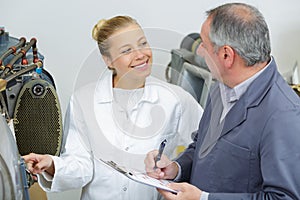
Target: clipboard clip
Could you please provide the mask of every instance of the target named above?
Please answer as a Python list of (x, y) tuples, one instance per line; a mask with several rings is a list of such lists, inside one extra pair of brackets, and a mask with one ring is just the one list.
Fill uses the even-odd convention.
[(127, 174), (128, 173), (126, 169), (121, 167), (122, 166), (118, 166), (115, 162), (111, 161), (105, 161), (101, 159), (100, 160), (113, 168), (123, 174)]

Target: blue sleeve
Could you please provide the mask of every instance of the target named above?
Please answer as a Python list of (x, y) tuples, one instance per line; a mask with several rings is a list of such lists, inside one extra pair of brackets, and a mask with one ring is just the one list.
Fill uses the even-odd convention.
[(194, 138), (194, 142), (190, 144), (186, 150), (176, 159), (176, 162), (180, 165), (181, 171), (181, 176), (178, 181), (183, 182), (189, 182), (191, 174), (191, 172), (193, 161), (194, 154), (197, 138), (198, 133)]

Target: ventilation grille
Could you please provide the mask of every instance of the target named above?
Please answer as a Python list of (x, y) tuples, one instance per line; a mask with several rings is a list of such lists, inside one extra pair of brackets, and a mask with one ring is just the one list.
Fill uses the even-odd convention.
[(25, 155), (32, 152), (42, 154), (59, 155), (62, 137), (62, 120), (61, 111), (58, 98), (54, 87), (44, 80), (38, 79), (36, 80), (32, 80), (25, 84), (21, 90), (18, 97), (14, 113), (14, 126), (18, 149), (21, 155)]

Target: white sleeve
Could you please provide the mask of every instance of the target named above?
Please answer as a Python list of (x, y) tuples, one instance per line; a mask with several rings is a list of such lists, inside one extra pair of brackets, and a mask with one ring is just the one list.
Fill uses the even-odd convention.
[(182, 91), (181, 97), (182, 113), (181, 118), (179, 124), (178, 132), (180, 137), (179, 144), (184, 146), (186, 147), (192, 142), (192, 138), (191, 137), (192, 133), (198, 130), (199, 123), (201, 119), (203, 113), (203, 109), (200, 105), (190, 94), (185, 91)]
[(49, 177), (49, 174), (45, 173), (39, 176), (38, 180), (42, 188), (46, 191), (56, 192), (61, 191), (80, 188), (87, 184), (92, 178), (93, 174), (93, 161), (92, 154), (86, 147), (83, 143), (79, 134), (78, 131), (83, 130), (80, 128), (78, 128), (80, 121), (75, 119), (76, 117), (72, 116), (72, 112), (69, 111), (73, 108), (70, 106), (71, 109), (67, 111), (68, 117), (65, 117), (67, 121), (64, 134), (67, 134), (61, 155), (59, 157), (55, 156), (52, 156), (54, 162), (55, 170), (55, 174), (53, 178)]
[(201, 193), (200, 200), (208, 200), (209, 193), (202, 191)]

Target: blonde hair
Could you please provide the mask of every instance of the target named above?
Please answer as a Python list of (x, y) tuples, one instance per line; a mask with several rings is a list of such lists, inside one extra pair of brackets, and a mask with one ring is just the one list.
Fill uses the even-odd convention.
[(109, 51), (109, 49), (108, 38), (117, 31), (121, 28), (125, 27), (131, 24), (135, 24), (139, 26), (140, 26), (135, 19), (132, 18), (128, 16), (115, 16), (115, 17), (105, 20), (107, 19), (102, 19), (98, 21), (98, 22), (94, 27), (92, 31), (92, 35), (93, 39), (97, 41), (99, 49), (101, 54), (105, 56), (110, 56)]

